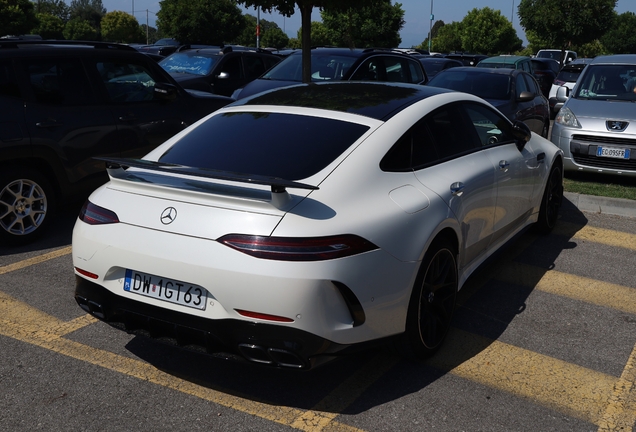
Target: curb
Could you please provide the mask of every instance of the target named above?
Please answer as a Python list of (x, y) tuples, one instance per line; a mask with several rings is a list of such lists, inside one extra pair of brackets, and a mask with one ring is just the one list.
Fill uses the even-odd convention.
[(564, 197), (580, 210), (588, 212), (636, 218), (636, 200), (603, 197), (564, 192)]

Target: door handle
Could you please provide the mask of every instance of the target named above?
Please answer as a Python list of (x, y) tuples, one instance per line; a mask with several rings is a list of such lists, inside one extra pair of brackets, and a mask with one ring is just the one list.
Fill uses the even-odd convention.
[(455, 182), (450, 185), (450, 190), (452, 195), (455, 196), (460, 196), (463, 194), (464, 184), (461, 182)]
[(55, 120), (47, 120), (45, 121), (36, 123), (36, 126), (40, 128), (48, 128), (62, 126), (62, 123), (60, 123)]
[(499, 163), (499, 167), (501, 171), (507, 172), (510, 165), (510, 163), (504, 160), (501, 160)]

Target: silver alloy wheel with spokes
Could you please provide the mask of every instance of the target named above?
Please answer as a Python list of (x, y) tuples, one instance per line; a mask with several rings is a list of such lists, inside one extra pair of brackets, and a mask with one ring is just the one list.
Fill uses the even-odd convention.
[(38, 229), (42, 224), (47, 214), (48, 206), (47, 198), (42, 187), (33, 180), (25, 179), (16, 179), (7, 184), (0, 193), (0, 227), (6, 232), (13, 235), (20, 236), (29, 235)]

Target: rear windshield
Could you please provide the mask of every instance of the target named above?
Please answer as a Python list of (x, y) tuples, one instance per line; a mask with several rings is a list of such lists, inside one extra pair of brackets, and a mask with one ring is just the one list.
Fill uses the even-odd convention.
[(440, 87), (472, 94), (485, 99), (505, 100), (509, 100), (511, 83), (510, 75), (506, 74), (487, 73), (483, 73), (476, 71), (458, 71), (454, 69), (449, 69), (436, 75), (428, 84), (429, 86)]
[(280, 178), (288, 180), (297, 180), (309, 177), (323, 169), (340, 155), (368, 130), (368, 126), (344, 121), (292, 114), (248, 112), (226, 113), (212, 117), (192, 131), (161, 156), (160, 162), (179, 164), (193, 167)]
[(636, 65), (602, 65), (590, 65), (586, 67), (584, 76), (579, 81), (574, 97), (584, 99), (623, 100), (636, 100)]
[(576, 82), (582, 71), (582, 69), (578, 68), (563, 68), (559, 73), (557, 77), (557, 81), (558, 80), (566, 82)]
[[(357, 57), (326, 54), (312, 52), (311, 59), (311, 77), (312, 81), (320, 82), (330, 80), (340, 80), (345, 74), (355, 61)], [(271, 69), (260, 78), (264, 79), (302, 82), (302, 55), (290, 55)]]

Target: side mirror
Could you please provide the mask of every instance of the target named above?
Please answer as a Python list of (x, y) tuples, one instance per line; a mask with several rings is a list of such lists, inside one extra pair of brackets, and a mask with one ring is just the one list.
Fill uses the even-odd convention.
[(517, 101), (521, 102), (525, 102), (533, 100), (535, 98), (535, 94), (531, 92), (527, 91), (523, 91), (519, 96), (517, 99)]
[(522, 121), (517, 120), (513, 122), (513, 136), (515, 137), (516, 141), (517, 148), (521, 151), (524, 147), (526, 143), (530, 140), (532, 134), (530, 128)]
[(221, 72), (217, 77), (219, 79), (228, 79), (229, 77), (229, 73), (225, 72)]
[(178, 91), (175, 85), (167, 83), (155, 82), (154, 91), (154, 98), (158, 100), (167, 101), (172, 101), (176, 99)]
[(569, 96), (570, 90), (568, 87), (564, 86), (560, 86), (557, 90), (556, 95), (556, 99), (557, 101), (562, 103), (566, 102)]

